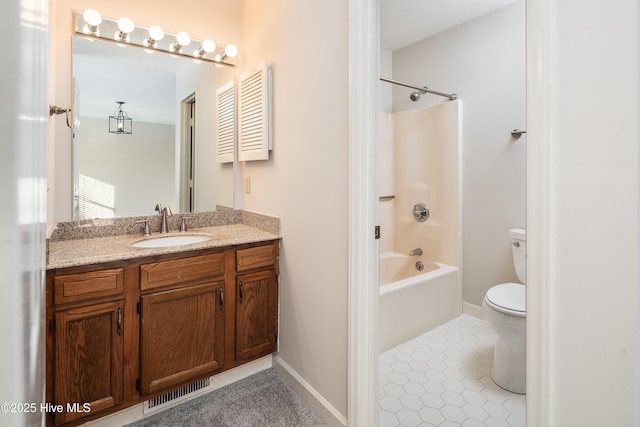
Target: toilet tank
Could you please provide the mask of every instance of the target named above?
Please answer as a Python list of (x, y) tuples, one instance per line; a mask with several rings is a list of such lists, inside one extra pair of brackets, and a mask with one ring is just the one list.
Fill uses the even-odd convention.
[(516, 274), (521, 283), (526, 283), (525, 271), (526, 259), (525, 261), (526, 247), (526, 229), (511, 229), (509, 232), (511, 240), (513, 258)]

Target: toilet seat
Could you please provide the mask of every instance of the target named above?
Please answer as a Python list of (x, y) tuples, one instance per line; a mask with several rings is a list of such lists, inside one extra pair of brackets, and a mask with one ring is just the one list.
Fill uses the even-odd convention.
[(489, 289), (485, 297), (487, 305), (496, 310), (503, 313), (519, 317), (526, 317), (526, 298), (525, 285), (518, 283), (505, 283), (503, 284), (497, 285)]

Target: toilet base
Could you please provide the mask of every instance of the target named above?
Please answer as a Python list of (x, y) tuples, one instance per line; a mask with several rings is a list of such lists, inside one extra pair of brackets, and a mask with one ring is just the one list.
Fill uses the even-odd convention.
[(526, 388), (526, 349), (524, 339), (520, 345), (515, 344), (506, 345), (501, 337), (497, 337), (495, 342), (494, 359), (494, 363), (491, 374), (493, 381), (502, 388), (514, 393), (525, 394)]

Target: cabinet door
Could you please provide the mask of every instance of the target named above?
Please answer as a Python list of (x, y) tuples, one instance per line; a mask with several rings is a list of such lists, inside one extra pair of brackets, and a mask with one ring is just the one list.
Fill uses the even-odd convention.
[(242, 362), (271, 353), (276, 350), (277, 332), (277, 311), (278, 291), (275, 270), (268, 270), (245, 274), (237, 276), (236, 291), (236, 361)]
[(65, 412), (56, 416), (56, 425), (82, 417), (89, 410), (93, 413), (119, 405), (123, 399), (123, 336), (122, 331), (123, 301), (116, 301), (67, 310), (55, 313), (55, 367), (54, 371), (55, 403), (63, 405)]
[(142, 395), (153, 393), (177, 385), (206, 374), (212, 374), (223, 368), (224, 340), (224, 281), (199, 285), (149, 294), (141, 297), (140, 384), (140, 391)]

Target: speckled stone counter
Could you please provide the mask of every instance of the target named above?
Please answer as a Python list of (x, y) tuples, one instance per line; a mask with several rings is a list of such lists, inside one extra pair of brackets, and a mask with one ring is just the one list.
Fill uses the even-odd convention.
[[(233, 211), (233, 213), (223, 213), (209, 217), (205, 214), (197, 214), (193, 221), (197, 226), (190, 227), (187, 232), (173, 231), (167, 234), (159, 234), (153, 226), (151, 236), (143, 236), (141, 230), (143, 226), (137, 222), (147, 217), (110, 220), (96, 220), (93, 225), (84, 222), (60, 223), (48, 241), (47, 270), (52, 269), (139, 258), (148, 256), (235, 245), (280, 239), (279, 219), (241, 211)], [(141, 240), (178, 235), (205, 235), (213, 238), (204, 242), (186, 245), (155, 248), (136, 248), (131, 245)], [(175, 224), (170, 230), (178, 230), (177, 222), (174, 217)]]

